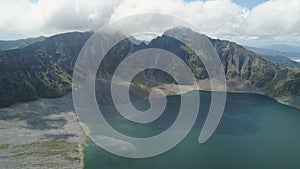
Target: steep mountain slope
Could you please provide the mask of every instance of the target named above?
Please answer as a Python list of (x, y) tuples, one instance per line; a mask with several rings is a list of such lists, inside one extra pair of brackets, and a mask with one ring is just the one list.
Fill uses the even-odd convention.
[(262, 90), (266, 94), (270, 96), (277, 97), (287, 97), (299, 95), (300, 93), (299, 89), (300, 85), (300, 75), (288, 69), (272, 63), (266, 60), (261, 56), (253, 52), (249, 51), (242, 47), (234, 43), (226, 41), (216, 40), (211, 40), (219, 54), (225, 68), (226, 75), (228, 79), (237, 78), (243, 81), (248, 80), (254, 85)]
[(33, 100), (39, 97), (59, 97), (71, 91), (71, 83), (73, 67), (79, 52), (86, 40), (90, 37), (91, 33), (67, 33), (48, 38), (44, 41), (36, 43), (25, 48), (6, 51), (2, 51), (0, 54), (0, 106), (8, 106), (15, 102), (19, 102)]
[[(245, 86), (251, 85), (250, 88), (257, 88), (267, 95), (274, 97), (288, 97), (300, 95), (300, 73), (296, 73), (288, 69), (272, 63), (266, 60), (262, 56), (250, 51), (235, 43), (227, 41), (212, 39), (210, 39), (218, 54), (223, 64), (226, 75), (228, 81), (228, 85), (233, 85), (233, 91), (245, 91)], [(191, 52), (187, 47), (180, 42), (167, 36), (162, 36), (152, 41), (149, 45), (149, 47), (159, 47), (173, 52), (189, 65), (198, 80), (208, 78), (207, 73), (201, 61), (197, 58), (195, 53)], [(201, 35), (188, 29), (183, 29), (178, 28), (172, 30), (174, 36), (182, 36), (188, 39), (193, 39), (197, 38), (200, 39)]]
[[(13, 103), (17, 102), (33, 100), (39, 97), (59, 97), (70, 92), (71, 88), (72, 73), (75, 61), (86, 40), (93, 34), (89, 32), (85, 33), (76, 33), (76, 32), (53, 36), (42, 41), (21, 49), (0, 52), (0, 106), (7, 106)], [(300, 73), (296, 73), (286, 68), (284, 68), (265, 60), (261, 56), (249, 51), (233, 42), (211, 39), (210, 40), (218, 53), (223, 64), (227, 79), (229, 84), (232, 85), (234, 90), (241, 91), (245, 91), (240, 86), (252, 85), (254, 89), (257, 88), (267, 95), (275, 97), (288, 97), (300, 95)], [(145, 43), (135, 44), (128, 39), (123, 40), (110, 50), (100, 66), (99, 70), (100, 84), (102, 89), (108, 90), (110, 78), (118, 64), (129, 54), (142, 49), (149, 48), (160, 48), (172, 52), (181, 58), (190, 67), (196, 78), (200, 80), (207, 79), (208, 76), (203, 64), (198, 58), (196, 53), (179, 41), (164, 34), (164, 35), (153, 40), (147, 45)], [(134, 80), (138, 92), (143, 92), (144, 86), (139, 85), (149, 79), (166, 83), (174, 83), (173, 79), (165, 73), (155, 70), (147, 70)], [(188, 29), (177, 28), (167, 31), (169, 33), (175, 33), (188, 39), (199, 40), (201, 36), (206, 36), (194, 32)], [(105, 100), (111, 99), (104, 97), (99, 98)]]

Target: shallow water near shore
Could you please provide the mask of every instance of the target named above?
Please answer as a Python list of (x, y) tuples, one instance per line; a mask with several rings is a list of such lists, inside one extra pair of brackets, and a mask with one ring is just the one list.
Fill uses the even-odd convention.
[[(198, 138), (208, 111), (210, 103), (210, 92), (200, 92), (201, 98), (201, 103), (197, 120), (192, 130), (182, 142), (168, 152), (151, 158), (141, 159), (132, 159), (120, 157), (107, 152), (95, 144), (91, 139), (87, 139), (84, 145), (84, 161), (86, 169), (97, 169), (99, 168), (110, 169), (182, 169), (186, 168), (193, 169), (241, 169), (264, 169), (268, 168), (277, 169), (287, 168), (292, 169), (298, 169), (300, 166), (299, 153), (300, 155), (300, 110), (279, 103), (275, 100), (265, 96), (253, 94), (232, 93), (228, 93), (226, 107), (221, 121), (214, 135), (208, 141), (203, 144), (198, 144)], [(116, 129), (125, 134), (138, 137), (149, 137), (161, 133), (173, 122), (177, 115), (176, 111), (180, 104), (180, 95), (175, 96), (168, 96), (168, 102), (166, 110), (160, 119), (148, 125), (143, 125), (131, 123), (123, 120), (116, 120), (117, 115), (113, 113), (106, 115)], [(142, 109), (149, 107), (149, 102), (145, 101), (138, 102), (136, 106)], [(114, 108), (106, 107), (102, 111), (113, 112)], [(193, 95), (196, 91), (187, 93)]]

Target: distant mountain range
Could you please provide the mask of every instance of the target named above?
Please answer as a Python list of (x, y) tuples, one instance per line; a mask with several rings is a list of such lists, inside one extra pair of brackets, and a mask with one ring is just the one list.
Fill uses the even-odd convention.
[[(271, 45), (273, 46), (268, 46), (264, 48), (260, 48), (245, 46), (245, 48), (249, 50), (262, 55), (265, 59), (281, 66), (288, 67), (294, 69), (300, 69), (300, 50), (298, 47), (291, 46), (285, 45)], [(298, 52), (299, 50), (299, 53), (296, 52)]]
[[(72, 32), (53, 36), (37, 42), (23, 48), (3, 51), (0, 52), (0, 107), (8, 106), (16, 102), (20, 102), (34, 100), (40, 97), (51, 98), (63, 96), (71, 91), (73, 68), (78, 55), (83, 45), (92, 34), (91, 32), (80, 33), (78, 32)], [(250, 51), (235, 43), (216, 39), (209, 39), (218, 53), (224, 67), (229, 87), (232, 91), (242, 91), (251, 92), (255, 87), (265, 94), (274, 97), (291, 97), (300, 95), (300, 74), (266, 60), (262, 56)], [(111, 75), (118, 64), (129, 54), (142, 49), (151, 48), (160, 48), (172, 52), (181, 58), (191, 69), (197, 79), (204, 80), (209, 78), (203, 64), (197, 57), (198, 53), (192, 52), (189, 48), (179, 41), (164, 34), (160, 37), (158, 37), (147, 44), (143, 43), (132, 43), (132, 39), (124, 39), (108, 52), (99, 71), (99, 76), (104, 81), (109, 81)], [(183, 35), (188, 39), (197, 39), (201, 40), (202, 35), (188, 29), (180, 28), (175, 28), (167, 32), (179, 35)], [(154, 79), (162, 81), (166, 83), (174, 83), (172, 78), (161, 72), (151, 72), (156, 75)]]
[(2, 41), (0, 39), (0, 50), (9, 50), (14, 49), (23, 48), (37, 42), (42, 41), (46, 39), (46, 37), (41, 36), (36, 38), (31, 38), (18, 40)]
[(290, 68), (297, 70), (298, 68), (300, 71), (300, 62), (294, 61), (284, 56), (278, 56), (266, 55), (262, 55), (264, 58), (272, 62), (280, 65), (281, 66), (287, 67)]
[[(265, 56), (282, 56), (290, 59), (294, 61), (296, 60), (300, 60), (300, 51), (299, 51), (295, 49), (288, 51), (287, 48), (275, 48), (277, 47), (273, 45), (265, 48), (260, 48), (245, 46), (245, 48), (252, 51)], [(291, 47), (289, 48), (294, 48), (295, 47)], [(283, 50), (284, 49), (285, 49), (287, 50)]]
[(275, 45), (271, 45), (262, 47), (264, 49), (274, 50), (283, 52), (296, 53), (300, 53), (300, 47), (298, 46), (293, 46), (282, 44), (273, 44)]

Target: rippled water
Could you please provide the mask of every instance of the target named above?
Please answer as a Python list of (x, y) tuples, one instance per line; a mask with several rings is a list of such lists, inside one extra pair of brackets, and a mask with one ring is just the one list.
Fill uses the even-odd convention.
[[(131, 159), (119, 157), (111, 154), (105, 151), (88, 139), (85, 145), (85, 168), (88, 169), (203, 169), (267, 169), (300, 169), (300, 110), (283, 105), (270, 98), (264, 96), (252, 94), (239, 94), (229, 93), (228, 96), (224, 114), (220, 124), (216, 132), (208, 141), (203, 144), (197, 142), (209, 106), (210, 98), (210, 92), (201, 92), (201, 106), (196, 124), (193, 129), (189, 134), (181, 143), (171, 150), (161, 155), (155, 157), (144, 159)], [(180, 96), (169, 96), (167, 108), (162, 117), (156, 121), (148, 125), (138, 125), (119, 118), (113, 108), (109, 107), (104, 107), (102, 111), (111, 112), (106, 114), (107, 119), (115, 119), (110, 122), (115, 128), (124, 133), (131, 136), (144, 137), (148, 137), (163, 132), (173, 122), (177, 115), (176, 111), (180, 104)], [(141, 109), (145, 109), (150, 105), (146, 100), (135, 104)], [(190, 95), (196, 94), (191, 92)]]

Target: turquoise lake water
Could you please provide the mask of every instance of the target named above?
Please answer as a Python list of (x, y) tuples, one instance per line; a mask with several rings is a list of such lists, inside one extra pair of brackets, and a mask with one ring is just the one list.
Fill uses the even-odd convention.
[[(279, 103), (268, 97), (254, 94), (228, 93), (225, 111), (221, 121), (214, 135), (208, 141), (203, 144), (198, 144), (198, 138), (209, 108), (210, 96), (210, 92), (200, 92), (201, 98), (201, 104), (198, 117), (193, 129), (183, 141), (171, 150), (161, 155), (155, 157), (143, 159), (132, 159), (119, 157), (103, 150), (88, 138), (85, 144), (85, 168), (88, 169), (300, 169), (300, 110)], [(103, 108), (103, 112), (111, 112), (106, 115), (114, 128), (127, 135), (139, 137), (149, 137), (161, 133), (170, 126), (177, 116), (177, 111), (180, 105), (180, 96), (168, 96), (168, 102), (166, 110), (162, 116), (157, 120), (147, 125), (137, 124), (132, 123), (121, 118), (115, 112), (114, 108), (108, 107)], [(147, 109), (149, 102), (145, 100), (134, 104), (140, 109)], [(195, 95), (195, 91), (188, 94)]]

